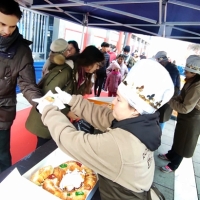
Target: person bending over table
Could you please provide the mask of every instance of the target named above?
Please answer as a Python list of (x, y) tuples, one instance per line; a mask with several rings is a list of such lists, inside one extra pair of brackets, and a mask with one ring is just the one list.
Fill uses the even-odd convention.
[(102, 106), (96, 105), (83, 98), (81, 95), (71, 95), (63, 91), (59, 88), (55, 88), (61, 101), (65, 104), (69, 105), (75, 114), (89, 122), (89, 123), (103, 132), (98, 134), (91, 134), (81, 131), (77, 131), (67, 118), (59, 111), (58, 107), (52, 105), (47, 102), (40, 103), (37, 108), (42, 114), (42, 121), (48, 128), (52, 137), (55, 141), (60, 149), (71, 157), (92, 169), (98, 174), (99, 180), (99, 189), (102, 200), (147, 200), (153, 180), (155, 167), (154, 158), (154, 151), (157, 150), (161, 143), (161, 130), (159, 126), (159, 113), (156, 112), (159, 107), (168, 102), (174, 92), (174, 87), (171, 78), (166, 70), (160, 64), (153, 60), (149, 59), (144, 59), (137, 62), (131, 70), (126, 78), (118, 87), (117, 96), (112, 102), (114, 106), (113, 110)]

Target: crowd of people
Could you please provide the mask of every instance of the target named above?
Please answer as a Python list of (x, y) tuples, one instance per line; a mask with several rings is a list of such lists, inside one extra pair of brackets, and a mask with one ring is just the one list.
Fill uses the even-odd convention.
[(117, 90), (118, 86), (128, 73), (137, 61), (138, 61), (145, 58), (145, 53), (142, 53), (140, 57), (137, 50), (133, 53), (131, 55), (131, 49), (129, 45), (125, 46), (120, 54), (117, 54), (116, 46), (108, 43), (104, 41), (101, 45), (100, 51), (104, 53), (105, 60), (104, 61), (100, 69), (96, 70), (95, 75), (96, 79), (95, 80), (94, 91), (94, 95), (97, 97), (101, 96), (100, 95), (102, 90), (107, 91), (108, 91), (108, 97), (115, 97), (116, 95)]
[[(16, 115), (16, 85), (18, 84), (24, 96), (33, 106), (26, 121), (26, 127), (29, 131), (37, 136), (37, 149), (52, 138), (60, 149), (73, 158), (94, 170), (99, 176), (99, 188), (102, 200), (124, 199), (139, 200), (148, 200), (152, 186), (155, 167), (154, 152), (161, 145), (161, 136), (165, 123), (170, 118), (173, 109), (178, 112), (177, 121), (172, 148), (167, 154), (159, 154), (159, 158), (170, 162), (159, 169), (167, 174), (176, 170), (184, 157), (192, 157), (200, 134), (200, 56), (192, 55), (187, 58), (185, 69), (185, 83), (182, 89), (180, 85), (180, 75), (175, 65), (169, 61), (166, 52), (160, 51), (152, 58), (146, 58), (145, 53), (139, 56), (137, 51), (131, 53), (130, 46), (126, 45), (120, 54), (116, 54), (116, 49), (114, 45), (103, 42), (100, 50), (94, 46), (88, 46), (81, 52), (75, 40), (67, 41), (60, 38), (52, 42), (48, 59), (43, 68), (43, 78), (36, 84), (33, 64), (32, 53), (29, 47), (31, 42), (24, 39), (18, 30), (17, 24), (22, 15), (18, 3), (12, 0), (0, 0), (0, 7), (0, 103), (0, 173), (11, 166), (10, 141), (10, 130)], [(113, 110), (95, 105), (82, 97), (86, 94), (90, 94), (94, 89), (94, 96), (100, 97), (102, 89), (108, 91), (108, 97), (115, 97), (112, 103), (114, 105)], [(35, 102), (31, 99), (42, 98), (50, 89), (66, 107), (61, 110), (48, 101)], [(82, 118), (100, 131), (96, 134), (86, 133), (75, 128), (72, 122)]]

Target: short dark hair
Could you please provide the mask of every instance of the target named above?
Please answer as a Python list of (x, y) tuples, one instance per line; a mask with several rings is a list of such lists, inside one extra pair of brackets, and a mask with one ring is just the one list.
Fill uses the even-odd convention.
[(125, 59), (123, 54), (120, 54), (116, 57), (118, 58), (116, 59), (121, 58)]
[(12, 0), (0, 0), (0, 12), (6, 15), (13, 15), (15, 16), (20, 20), (22, 16), (22, 11), (20, 9), (19, 5), (16, 1)]
[(105, 42), (104, 41), (101, 45), (101, 47), (109, 47), (110, 46), (109, 43)]
[(76, 53), (80, 53), (80, 48), (79, 50), (78, 44), (75, 40), (71, 40), (67, 42), (69, 43), (67, 44), (72, 44), (76, 51)]

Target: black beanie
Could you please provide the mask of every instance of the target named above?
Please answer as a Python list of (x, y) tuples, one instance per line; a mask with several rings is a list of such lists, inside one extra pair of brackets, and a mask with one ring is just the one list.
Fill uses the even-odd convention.
[(124, 47), (124, 52), (130, 52), (130, 45), (129, 47), (128, 45)]

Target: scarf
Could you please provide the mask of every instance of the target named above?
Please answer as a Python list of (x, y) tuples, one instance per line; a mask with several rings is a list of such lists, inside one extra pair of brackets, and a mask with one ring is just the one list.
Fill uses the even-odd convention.
[(112, 129), (116, 128), (120, 128), (129, 132), (139, 139), (149, 150), (154, 151), (160, 146), (161, 142), (161, 135), (162, 133), (159, 124), (159, 113), (157, 112), (153, 114), (141, 115), (137, 117), (133, 118), (131, 118), (119, 121), (115, 120), (113, 120), (111, 127)]
[(85, 72), (83, 68), (84, 67), (80, 67), (78, 70), (78, 81), (77, 88), (79, 88), (85, 81), (86, 77), (85, 76)]
[(130, 57), (130, 54), (126, 55), (124, 54), (123, 53), (125, 62), (128, 62)]
[(119, 74), (119, 71), (114, 71), (113, 69), (112, 74), (117, 75)]
[(17, 26), (14, 32), (13, 32), (11, 36), (7, 37), (0, 36), (0, 51), (3, 52), (7, 52), (8, 50), (11, 46), (16, 40), (20, 34), (19, 33), (18, 27)]

